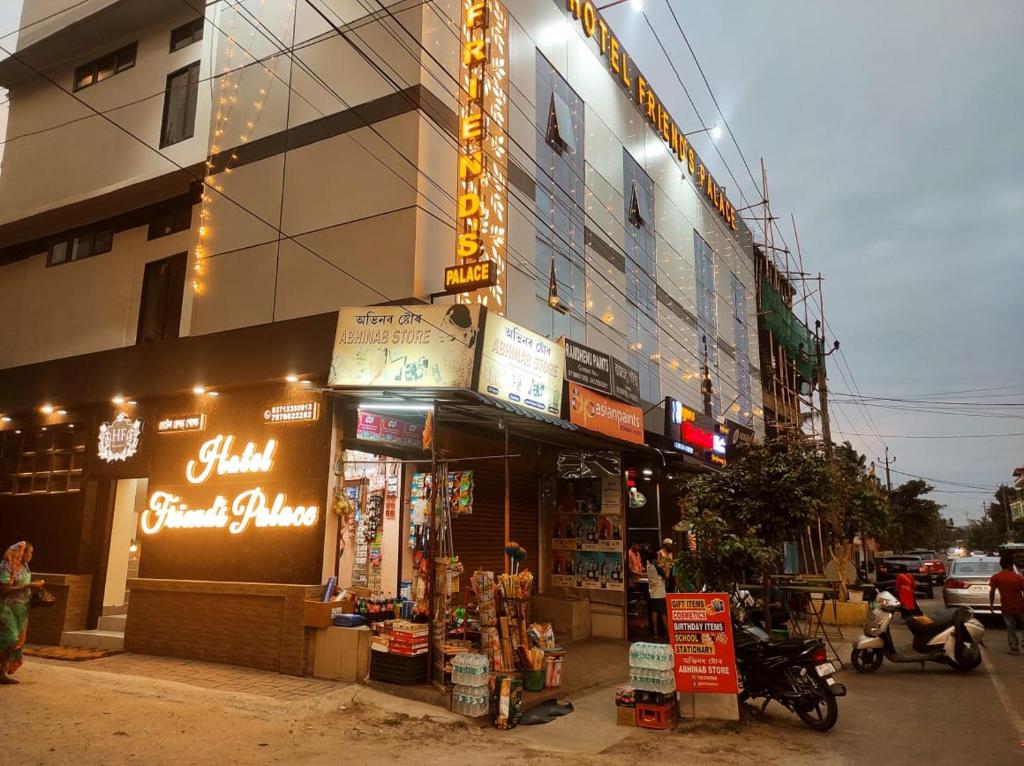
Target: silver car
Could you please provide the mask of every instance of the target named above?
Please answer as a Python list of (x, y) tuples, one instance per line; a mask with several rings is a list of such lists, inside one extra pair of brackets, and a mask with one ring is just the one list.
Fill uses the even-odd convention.
[[(971, 556), (953, 560), (943, 588), (943, 599), (946, 607), (968, 606), (977, 613), (992, 614), (989, 603), (989, 582), (992, 575), (1000, 571), (999, 557), (986, 556)], [(995, 597), (995, 604), (1000, 605), (998, 590)]]

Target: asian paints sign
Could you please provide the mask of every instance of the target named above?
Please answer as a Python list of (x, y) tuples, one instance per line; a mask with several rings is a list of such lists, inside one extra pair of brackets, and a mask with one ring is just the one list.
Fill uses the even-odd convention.
[(279, 445), (273, 438), (260, 442), (238, 443), (234, 435), (219, 434), (200, 446), (197, 454), (185, 464), (183, 472), (187, 484), (198, 489), (219, 478), (252, 478), (252, 486), (233, 493), (196, 494), (197, 499), (181, 490), (177, 493), (163, 490), (154, 491), (140, 519), (141, 528), (147, 535), (156, 535), (166, 530), (225, 529), (233, 536), (255, 529), (314, 527), (320, 514), (316, 504), (297, 504), (290, 501), (286, 493), (266, 491), (263, 486), (274, 468)]

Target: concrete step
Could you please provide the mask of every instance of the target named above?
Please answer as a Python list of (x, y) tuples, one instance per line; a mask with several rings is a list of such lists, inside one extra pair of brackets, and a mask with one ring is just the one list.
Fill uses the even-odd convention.
[(124, 633), (126, 626), (127, 614), (124, 613), (100, 616), (98, 623), (98, 629), (104, 631), (111, 631)]
[(127, 614), (128, 608), (127, 602), (117, 606), (104, 606), (102, 612), (102, 616), (117, 615), (123, 615)]
[(124, 631), (93, 630), (91, 631), (67, 631), (62, 634), (61, 642), (62, 646), (71, 646), (83, 648), (108, 649), (124, 649)]

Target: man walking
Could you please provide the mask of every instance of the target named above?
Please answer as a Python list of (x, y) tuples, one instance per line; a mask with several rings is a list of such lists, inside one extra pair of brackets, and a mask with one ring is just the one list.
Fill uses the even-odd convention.
[(994, 611), (995, 594), (998, 590), (1000, 598), (1000, 608), (1005, 623), (1010, 653), (1019, 656), (1021, 644), (1024, 639), (1024, 578), (1014, 570), (1013, 559), (1010, 555), (1003, 555), (1000, 560), (1001, 571), (993, 575), (990, 580), (990, 607)]

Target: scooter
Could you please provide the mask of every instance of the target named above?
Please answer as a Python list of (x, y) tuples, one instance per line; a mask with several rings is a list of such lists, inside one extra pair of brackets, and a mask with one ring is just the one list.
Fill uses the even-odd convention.
[(935, 662), (947, 665), (958, 671), (969, 671), (978, 667), (982, 660), (980, 646), (985, 630), (969, 608), (959, 607), (949, 619), (928, 622), (911, 617), (906, 620), (906, 624), (913, 636), (912, 644), (896, 648), (890, 628), (894, 614), (900, 610), (900, 601), (888, 591), (879, 594), (866, 620), (862, 634), (853, 643), (851, 662), (856, 670), (863, 673), (877, 672), (885, 659), (895, 663), (918, 663)]

